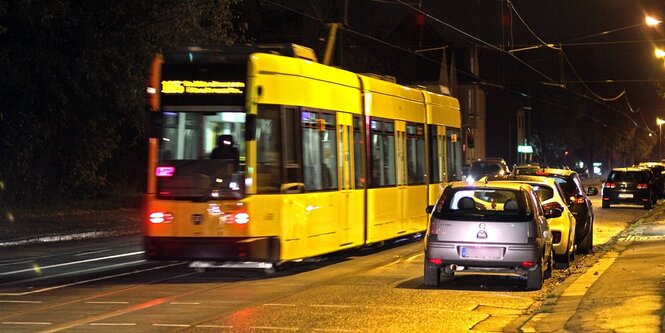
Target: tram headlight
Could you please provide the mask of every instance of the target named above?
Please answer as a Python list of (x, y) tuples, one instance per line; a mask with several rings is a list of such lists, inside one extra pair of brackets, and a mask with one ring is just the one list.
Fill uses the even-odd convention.
[(234, 220), (236, 224), (245, 224), (249, 222), (249, 214), (245, 212), (235, 214)]
[(165, 223), (169, 223), (173, 221), (173, 214), (169, 212), (154, 212), (150, 214), (149, 219), (150, 222), (156, 224)]

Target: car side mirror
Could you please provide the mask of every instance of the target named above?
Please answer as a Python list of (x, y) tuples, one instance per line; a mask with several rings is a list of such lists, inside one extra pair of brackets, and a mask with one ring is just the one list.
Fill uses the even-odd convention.
[(594, 196), (598, 194), (598, 189), (596, 187), (590, 186), (587, 190), (587, 195), (590, 196)]
[(427, 209), (425, 210), (427, 214), (431, 214), (433, 210), (434, 206), (433, 205), (429, 205), (425, 208)]

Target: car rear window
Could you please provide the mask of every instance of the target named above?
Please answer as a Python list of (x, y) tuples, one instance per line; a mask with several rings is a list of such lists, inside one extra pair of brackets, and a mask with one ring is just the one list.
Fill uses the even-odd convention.
[(608, 181), (615, 182), (646, 182), (645, 173), (637, 171), (612, 171), (608, 177)]
[(481, 163), (474, 163), (470, 169), (470, 173), (475, 175), (490, 174), (495, 174), (500, 172), (501, 171), (501, 167), (497, 164)]
[(541, 202), (544, 201), (551, 199), (554, 195), (554, 191), (551, 187), (544, 185), (532, 185), (538, 196)]
[(499, 221), (514, 222), (527, 220), (527, 216), (531, 214), (530, 209), (527, 204), (521, 191), (519, 190), (495, 188), (461, 188), (447, 191), (443, 194), (436, 206), (433, 213), (435, 218), (439, 219), (469, 221), (477, 220), (484, 221)]

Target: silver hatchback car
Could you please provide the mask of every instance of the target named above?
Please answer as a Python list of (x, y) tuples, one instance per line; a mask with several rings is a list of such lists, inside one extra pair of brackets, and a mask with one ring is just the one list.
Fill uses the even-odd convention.
[(453, 182), (446, 187), (435, 205), (426, 207), (430, 217), (425, 242), (424, 283), (428, 286), (438, 286), (442, 278), (451, 280), (456, 272), (502, 273), (526, 277), (526, 289), (541, 290), (544, 279), (551, 277), (553, 260), (552, 249), (552, 236), (546, 219), (560, 216), (562, 212), (558, 209), (544, 210), (534, 189), (528, 184), (508, 182), (475, 182)]

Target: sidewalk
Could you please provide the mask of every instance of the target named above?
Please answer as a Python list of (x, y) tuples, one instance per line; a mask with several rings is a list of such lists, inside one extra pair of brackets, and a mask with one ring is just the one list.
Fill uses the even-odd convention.
[(665, 263), (665, 207), (661, 205), (651, 212), (649, 220), (654, 222), (639, 221), (624, 231), (618, 241), (594, 264), (584, 272), (573, 275), (555, 291), (555, 297), (546, 299), (540, 312), (529, 317), (518, 329), (522, 332), (660, 332), (664, 330), (663, 318)]
[(11, 212), (4, 212), (0, 218), (0, 247), (16, 246), (33, 243), (44, 243), (56, 241), (72, 240), (103, 237), (127, 234), (140, 233), (141, 229), (140, 220), (140, 213), (138, 209), (116, 209), (101, 211), (76, 211), (47, 214), (14, 216)]

